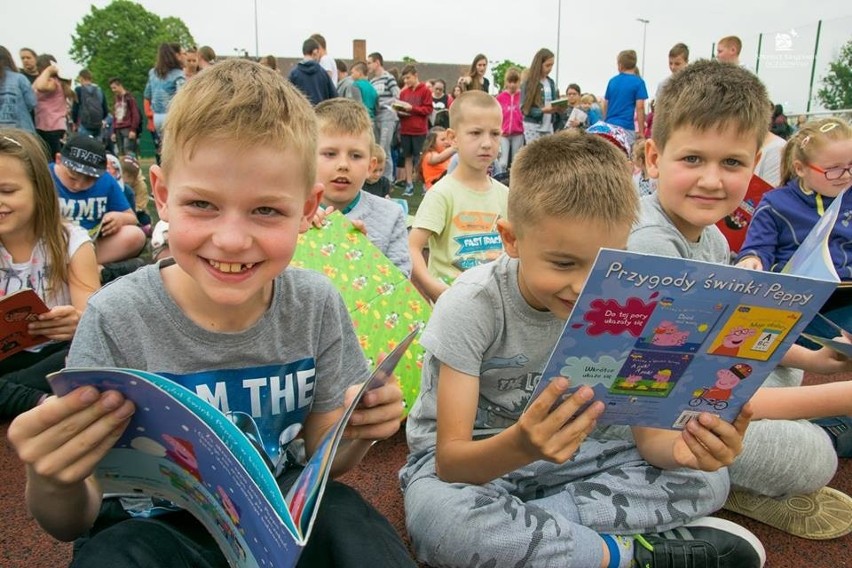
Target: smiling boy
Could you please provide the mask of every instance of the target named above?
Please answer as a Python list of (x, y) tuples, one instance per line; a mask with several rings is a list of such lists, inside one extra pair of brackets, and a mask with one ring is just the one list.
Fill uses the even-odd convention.
[[(162, 167), (152, 167), (152, 186), (160, 217), (170, 223), (169, 244), (173, 260), (146, 267), (104, 288), (91, 301), (70, 350), (70, 367), (123, 367), (157, 372), (207, 398), (223, 412), (244, 412), (254, 419), (270, 461), (287, 464), (285, 431), (299, 431), (309, 456), (339, 417), (369, 371), (343, 302), (330, 283), (322, 275), (288, 267), (300, 232), (306, 231), (321, 199), (322, 187), (315, 183), (316, 122), (308, 102), (276, 72), (246, 60), (230, 59), (199, 74), (172, 101), (164, 130)], [(119, 437), (136, 409), (116, 391), (100, 393), (88, 386), (47, 402), (20, 417), (10, 426), (9, 439), (27, 468), (27, 504), (44, 530), (62, 541), (82, 537), (75, 546), (74, 567), (223, 567), (228, 564), (211, 535), (189, 513), (171, 505), (152, 510), (150, 499), (104, 496), (91, 472)], [(300, 566), (413, 566), (408, 553), (392, 526), (349, 487), (332, 481), (326, 488), (309, 544), (300, 558)], [(334, 477), (357, 465), (374, 441), (388, 437), (398, 429), (402, 408), (400, 387), (390, 383), (367, 393), (353, 416), (331, 470)], [(299, 466), (287, 465), (278, 483), (285, 492), (299, 472)], [(298, 404), (281, 394), (298, 390), (310, 394)]]

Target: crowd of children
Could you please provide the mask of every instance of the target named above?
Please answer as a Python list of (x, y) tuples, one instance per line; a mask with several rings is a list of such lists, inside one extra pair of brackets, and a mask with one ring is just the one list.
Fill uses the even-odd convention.
[[(650, 139), (643, 138), (645, 89), (632, 50), (622, 51), (602, 105), (571, 83), (566, 114), (551, 74), (556, 54), (542, 47), (525, 73), (508, 69), (503, 93), (488, 95), (485, 55), (478, 55), (453, 99), (421, 83), (414, 64), (403, 69), (401, 90), (378, 52), (342, 71), (357, 96), (311, 101), (272, 67), (235, 58), (197, 74), (154, 111), (162, 158), (149, 172), (160, 225), (151, 230), (146, 187), (135, 155), (113, 156), (92, 136), (74, 135), (49, 159), (36, 136), (17, 129), (0, 129), (0, 259), (2, 295), (32, 287), (51, 308), (28, 328), (52, 341), (0, 361), (0, 415), (14, 417), (7, 436), (27, 470), (26, 505), (44, 530), (61, 540), (76, 540), (74, 566), (226, 566), (211, 534), (178, 506), (157, 507), (142, 496), (104, 495), (92, 472), (138, 410), (117, 392), (81, 388), (63, 397), (51, 397), (44, 376), (65, 366), (120, 367), (156, 371), (193, 390), (224, 384), (232, 411), (248, 411), (257, 403), (233, 377), (279, 369), (278, 376), (296, 380), (286, 369), (310, 362), (312, 404), (256, 417), (271, 432), (297, 426), (309, 456), (370, 371), (341, 296), (323, 276), (289, 266), (300, 233), (320, 229), (331, 211), (340, 211), (435, 304), (420, 341), (425, 349), (420, 393), (406, 421), (409, 458), (400, 473), (408, 534), (417, 560), (436, 566), (762, 567), (767, 556), (758, 538), (740, 525), (708, 516), (724, 507), (809, 539), (836, 538), (852, 532), (852, 498), (826, 486), (838, 468), (837, 438), (811, 419), (830, 418), (847, 425), (850, 382), (801, 387), (804, 371), (826, 374), (852, 372), (852, 361), (827, 347), (796, 345), (733, 423), (704, 412), (681, 430), (598, 427), (603, 406), (586, 387), (563, 399), (571, 379), (555, 379), (526, 411), (525, 407), (601, 247), (728, 264), (732, 253), (716, 224), (740, 206), (769, 136), (771, 103), (759, 78), (729, 61), (688, 62), (688, 50), (680, 43), (668, 54), (673, 74), (658, 89)], [(780, 187), (765, 194), (755, 212), (737, 263), (752, 270), (780, 270), (830, 203), (842, 199), (841, 213), (828, 244), (839, 279), (852, 282), (852, 127), (838, 117), (803, 124), (782, 150)], [(300, 566), (414, 566), (414, 561), (391, 525), (353, 489), (330, 480)], [(336, 478), (361, 462), (374, 442), (396, 434), (402, 417), (401, 388), (392, 382), (364, 396), (331, 470)], [(392, 199), (392, 137), (401, 131), (407, 196), (418, 170), (426, 192), (409, 228), (405, 209)], [(163, 258), (97, 291), (109, 263), (137, 257), (152, 230)], [(849, 295), (841, 290), (822, 311), (841, 328), (852, 328)], [(278, 481), (285, 492), (301, 470), (294, 457)], [(793, 515), (792, 498), (813, 502), (807, 521)], [(305, 44), (316, 68), (326, 48), (312, 38)], [(447, 112), (448, 126), (433, 125), (436, 98)], [(512, 173), (508, 187), (493, 177), (495, 163)]]

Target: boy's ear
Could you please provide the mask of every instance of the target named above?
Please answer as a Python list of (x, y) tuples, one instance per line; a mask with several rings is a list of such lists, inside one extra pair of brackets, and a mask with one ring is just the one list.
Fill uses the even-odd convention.
[(367, 171), (372, 171), (377, 165), (378, 164), (378, 160), (376, 156), (371, 156), (370, 161), (369, 170)]
[(168, 209), (167, 205), (168, 191), (167, 184), (162, 170), (160, 166), (152, 165), (149, 172), (150, 181), (157, 211), (160, 219), (164, 221), (168, 222)]
[(652, 139), (647, 139), (645, 147), (645, 161), (648, 178), (658, 179), (659, 175), (659, 162), (661, 154), (660, 150)]
[(504, 249), (507, 255), (513, 258), (518, 258), (518, 237), (511, 222), (507, 219), (500, 218), (497, 222), (497, 229), (502, 241)]
[(303, 215), (300, 223), (299, 232), (304, 233), (312, 226), (312, 222), (319, 206), (324, 192), (324, 187), (322, 183), (315, 183), (313, 187), (310, 190), (303, 206)]
[(457, 138), (454, 130), (449, 127), (446, 131), (446, 137), (448, 145), (453, 146), (451, 147), (456, 147)]

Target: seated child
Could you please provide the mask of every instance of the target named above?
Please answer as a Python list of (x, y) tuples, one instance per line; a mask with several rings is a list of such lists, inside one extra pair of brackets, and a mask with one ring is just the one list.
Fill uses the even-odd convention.
[[(413, 269), (412, 280), (427, 297), (435, 301), (461, 272), (479, 264), (491, 261), (501, 254), (502, 244), (497, 228), (497, 220), (506, 216), (508, 188), (490, 177), (488, 171), (498, 152), (501, 138), (502, 112), (494, 98), (482, 91), (466, 91), (456, 99), (450, 109), (450, 129), (446, 130), (449, 142), (457, 150), (458, 166), (441, 179), (425, 196), (417, 212), (409, 238), (409, 245)], [(428, 264), (424, 258), (423, 250), (428, 244), (429, 252)]]
[(581, 96), (579, 105), (582, 110), (587, 113), (587, 124), (590, 125), (594, 124), (602, 120), (602, 116), (600, 106), (595, 96), (589, 92)]
[(531, 406), (523, 410), (601, 247), (623, 248), (637, 213), (637, 197), (626, 166), (627, 158), (608, 142), (573, 130), (540, 138), (521, 151), (513, 166), (507, 216), (497, 222), (507, 252), (494, 262), (467, 270), (440, 298), (420, 341), (426, 350), (420, 394), (408, 418), (406, 426), (410, 455), (399, 476), (404, 492), (407, 527), (418, 559), (434, 566), (567, 566), (580, 568), (613, 567), (762, 567), (766, 555), (755, 536), (731, 522), (702, 518), (720, 508), (728, 488), (727, 467), (740, 451), (750, 414), (747, 407), (732, 425), (706, 412), (681, 431), (632, 427), (632, 440), (608, 440), (595, 424), (604, 407), (586, 386), (559, 403), (570, 381), (556, 377)]
[(401, 207), (392, 201), (380, 198), (362, 189), (371, 166), (371, 148), (374, 143), (372, 125), (363, 105), (350, 99), (334, 98), (315, 106), (319, 129), (317, 161), (317, 180), (324, 185), (321, 204), (325, 211), (339, 210), (352, 221), (361, 221), (369, 240), (407, 276), (411, 274), (411, 262), (407, 245), (408, 236), (404, 213)]
[(130, 187), (133, 193), (134, 199), (131, 203), (135, 206), (135, 213), (139, 223), (146, 235), (150, 235), (151, 231), (151, 218), (147, 210), (149, 199), (149, 193), (147, 185), (141, 173), (139, 162), (131, 155), (127, 155), (121, 158), (122, 168), (122, 177), (125, 187)]
[(77, 324), (90, 296), (99, 286), (97, 265), (93, 246), (85, 230), (62, 220), (41, 139), (19, 129), (0, 129), (0, 186), (2, 190), (3, 221), (0, 225), (0, 288), (4, 297), (29, 287), (42, 299), (50, 310), (28, 324), (28, 333), (34, 336), (44, 336), (49, 342), (19, 351), (0, 360), (0, 419), (12, 418), (36, 406), (51, 391), (45, 376), (63, 368)]
[[(151, 167), (152, 186), (159, 215), (170, 223), (173, 260), (147, 266), (102, 289), (92, 299), (79, 325), (69, 356), (69, 367), (117, 366), (159, 372), (201, 395), (217, 392), (215, 403), (221, 410), (251, 413), (264, 439), (277, 442), (264, 447), (275, 463), (288, 448), (277, 448), (281, 433), (296, 425), (310, 455), (370, 373), (341, 297), (323, 275), (288, 267), (299, 233), (307, 229), (318, 205), (322, 188), (315, 183), (316, 121), (307, 100), (277, 72), (247, 60), (235, 58), (219, 63), (196, 76), (172, 100), (163, 135), (162, 167)], [(91, 472), (123, 432), (136, 408), (117, 392), (84, 387), (60, 398), (53, 397), (12, 422), (8, 438), (27, 468), (26, 500), (30, 511), (46, 532), (63, 541), (81, 537), (74, 548), (74, 567), (223, 567), (228, 564), (213, 538), (195, 518), (177, 507), (162, 505), (152, 517), (140, 497), (104, 496)], [(330, 479), (299, 566), (414, 567), (414, 563), (393, 527), (351, 488)], [(368, 392), (357, 408), (332, 465), (332, 476), (340, 475), (358, 464), (374, 441), (398, 431), (402, 408), (400, 387), (391, 383)], [(285, 493), (300, 468), (288, 465), (278, 481)], [(300, 393), (298, 402), (280, 393)], [(248, 388), (242, 380), (248, 376), (255, 385)], [(123, 508), (134, 504), (133, 516)]]
[[(628, 249), (640, 252), (728, 264), (731, 250), (716, 223), (739, 207), (746, 192), (769, 122), (770, 108), (765, 87), (757, 77), (745, 69), (715, 61), (697, 61), (671, 77), (657, 102), (652, 138), (646, 142), (646, 157), (649, 176), (657, 179), (657, 193), (643, 198), (640, 220), (630, 235)], [(827, 434), (819, 427), (802, 418), (838, 415), (849, 409), (850, 396), (820, 394), (848, 389), (852, 383), (800, 387), (803, 369), (821, 373), (848, 372), (852, 365), (829, 349), (812, 351), (793, 345), (764, 386), (797, 388), (760, 388), (751, 402), (755, 419), (747, 433), (743, 452), (729, 469), (733, 491), (725, 507), (805, 538), (835, 538), (852, 531), (852, 500), (843, 493), (825, 487), (837, 469), (837, 457)]]
[(146, 237), (137, 224), (137, 219), (117, 181), (105, 173), (107, 161), (104, 146), (92, 137), (79, 133), (69, 139), (50, 168), (60, 203), (60, 211), (65, 219), (82, 227), (94, 235), (97, 261), (101, 265), (134, 257), (139, 254), (145, 244)]
[(652, 194), (656, 188), (656, 181), (648, 177), (645, 159), (645, 138), (640, 138), (633, 144), (632, 153), (632, 159), (634, 167), (633, 180), (637, 191), (640, 197)]
[(424, 142), (422, 154), (420, 161), (421, 171), (424, 187), (427, 191), (446, 174), (450, 158), (456, 153), (456, 148), (447, 144), (447, 138), (446, 129), (437, 125), (431, 129)]
[(383, 148), (379, 144), (373, 143), (371, 147), (371, 158), (372, 162), (368, 176), (362, 189), (367, 192), (379, 197), (388, 198), (391, 191), (391, 185), (389, 180), (383, 176), (385, 164), (387, 158)]
[[(852, 282), (852, 194), (849, 190), (852, 185), (852, 127), (840, 118), (825, 118), (806, 123), (786, 144), (782, 161), (782, 186), (764, 194), (748, 228), (745, 241), (736, 261), (738, 265), (757, 270), (780, 271), (796, 251), (811, 229), (835, 199), (842, 199), (842, 208), (828, 242), (829, 253), (835, 269), (841, 281)], [(837, 291), (823, 309), (823, 314), (845, 329), (852, 330), (852, 302), (848, 291)], [(805, 331), (826, 337), (834, 337), (838, 333), (828, 324), (816, 317)]]

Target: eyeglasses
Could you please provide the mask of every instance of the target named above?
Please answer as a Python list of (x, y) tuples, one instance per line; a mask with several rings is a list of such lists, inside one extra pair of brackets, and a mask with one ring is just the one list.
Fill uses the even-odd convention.
[(826, 169), (821, 168), (812, 164), (807, 164), (809, 168), (819, 173), (823, 174), (828, 181), (834, 181), (840, 179), (845, 173), (849, 173), (852, 177), (852, 165), (845, 167), (840, 166)]

